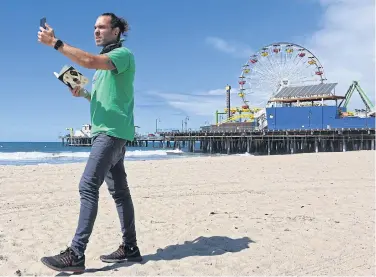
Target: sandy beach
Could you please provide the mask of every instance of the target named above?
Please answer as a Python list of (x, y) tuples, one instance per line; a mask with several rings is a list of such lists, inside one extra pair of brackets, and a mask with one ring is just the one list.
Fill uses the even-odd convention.
[[(200, 157), (170, 160), (125, 162), (136, 211), (138, 242), (144, 258), (143, 264), (124, 263), (115, 265), (102, 263), (99, 259), (100, 255), (116, 249), (120, 242), (120, 226), (114, 203), (104, 182), (101, 188), (98, 215), (86, 253), (86, 272), (78, 276), (95, 275), (270, 275), (375, 275), (375, 151), (362, 151), (361, 152), (305, 154), (278, 156), (244, 156)], [(0, 166), (0, 275), (70, 275), (48, 269), (40, 261), (41, 256), (56, 254), (69, 244), (75, 232), (79, 209), (78, 183), (85, 164)]]

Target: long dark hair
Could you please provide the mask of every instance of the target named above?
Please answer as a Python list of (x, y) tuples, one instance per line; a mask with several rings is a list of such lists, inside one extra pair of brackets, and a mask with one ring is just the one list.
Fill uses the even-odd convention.
[(121, 41), (120, 40), (121, 35), (126, 36), (128, 31), (129, 31), (129, 25), (127, 21), (123, 18), (117, 16), (113, 13), (103, 13), (102, 16), (110, 16), (111, 18), (111, 25), (112, 29), (116, 28), (118, 27), (120, 31), (117, 38), (117, 41)]

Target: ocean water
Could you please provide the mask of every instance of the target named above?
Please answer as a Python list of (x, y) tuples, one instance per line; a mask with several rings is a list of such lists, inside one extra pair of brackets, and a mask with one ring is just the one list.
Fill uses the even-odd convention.
[[(61, 142), (0, 142), (0, 165), (18, 165), (41, 164), (58, 164), (65, 163), (86, 162), (90, 153), (90, 147), (77, 147), (63, 146)], [(127, 147), (127, 151), (125, 155), (125, 160), (144, 160), (167, 159), (171, 159), (188, 157), (200, 155), (186, 152), (186, 149), (176, 149), (166, 148), (168, 149), (154, 148), (151, 146), (147, 147)]]

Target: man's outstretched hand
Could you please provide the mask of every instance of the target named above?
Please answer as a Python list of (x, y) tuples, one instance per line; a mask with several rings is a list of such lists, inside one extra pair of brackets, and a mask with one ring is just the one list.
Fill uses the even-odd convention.
[(45, 22), (46, 29), (45, 29), (42, 27), (40, 27), (40, 31), (38, 33), (38, 41), (48, 46), (54, 47), (55, 43), (56, 43), (56, 39), (55, 37), (53, 28), (52, 28), (46, 23)]

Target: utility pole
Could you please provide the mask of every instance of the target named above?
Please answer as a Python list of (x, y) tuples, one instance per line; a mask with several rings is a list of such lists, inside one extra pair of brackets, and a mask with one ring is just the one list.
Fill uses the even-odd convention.
[(189, 119), (188, 115), (187, 117), (186, 115), (185, 122), (185, 129), (187, 132), (187, 122)]
[(161, 122), (159, 118), (157, 118), (156, 121), (156, 128), (155, 132), (157, 135), (158, 131), (158, 122)]

